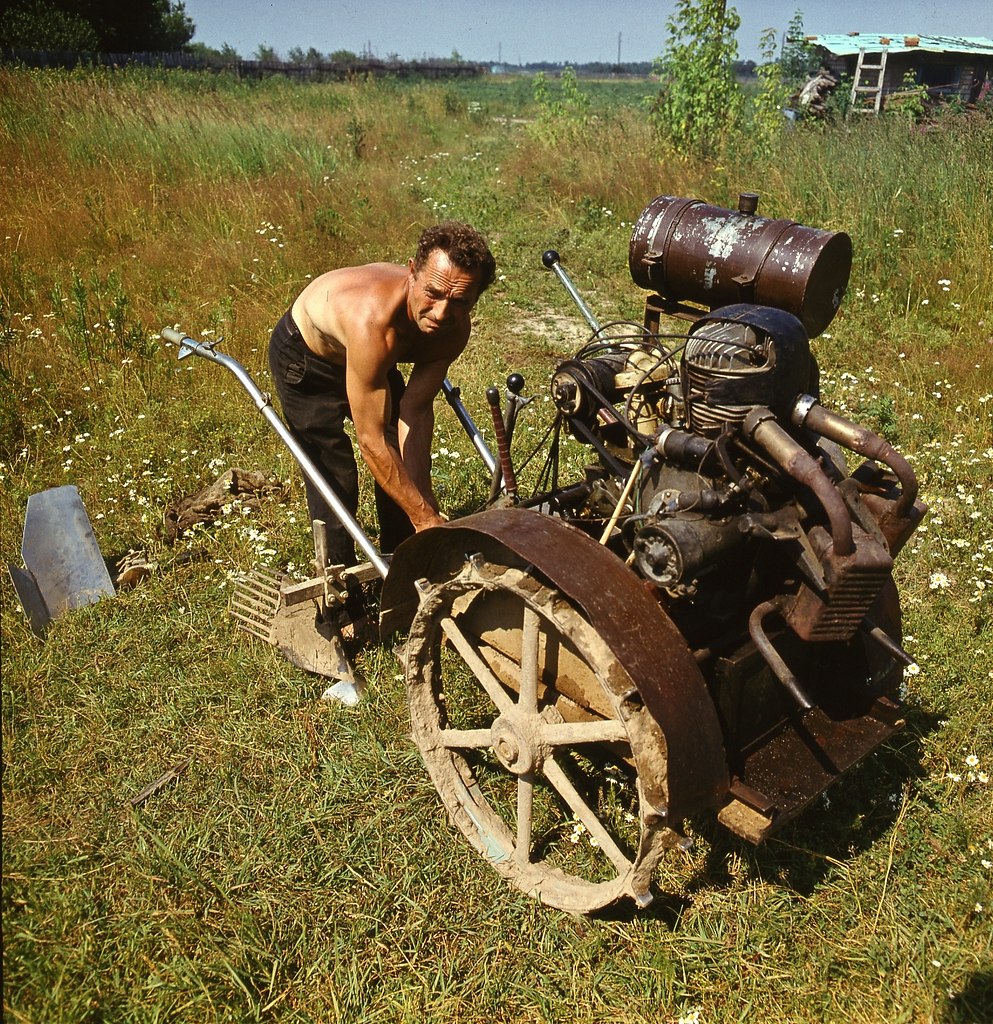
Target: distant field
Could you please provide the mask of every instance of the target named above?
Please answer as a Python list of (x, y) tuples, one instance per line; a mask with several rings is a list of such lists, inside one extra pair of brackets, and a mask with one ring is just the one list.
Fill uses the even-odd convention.
[[(583, 82), (588, 112), (536, 106), (530, 81), (498, 78), (447, 85), (250, 83), (188, 73), (0, 71), (0, 240), (0, 548), (16, 564), (27, 496), (68, 482), (78, 486), (105, 556), (141, 548), (159, 568), (136, 589), (55, 622), (44, 644), (31, 635), (8, 581), (2, 585), (4, 1018), (14, 1021), (666, 1022), (987, 1022), (993, 1019), (993, 670), (993, 373), (993, 126), (984, 115), (952, 115), (925, 127), (899, 119), (785, 131), (771, 155), (754, 151), (746, 136), (713, 164), (679, 157), (651, 134), (642, 105), (652, 82)], [(542, 908), (504, 885), (450, 828), (408, 734), (405, 697), (394, 655), (374, 648), (361, 657), (373, 694), (355, 710), (318, 701), (322, 685), (232, 627), (226, 611), (232, 570), (260, 563), (305, 574), (310, 545), (302, 489), (288, 454), (229, 374), (198, 359), (179, 364), (157, 334), (167, 324), (222, 343), (268, 389), (265, 347), (272, 326), (310, 275), (347, 263), (406, 259), (422, 226), (448, 216), (472, 220), (491, 240), (501, 276), (479, 304), (473, 345), (452, 371), (477, 422), (486, 422), (485, 388), (520, 370), (534, 395), (516, 442), (525, 451), (549, 420), (544, 395), (553, 365), (585, 341), (584, 323), (539, 256), (553, 247), (601, 319), (641, 319), (644, 297), (627, 274), (627, 244), (635, 217), (656, 194), (689, 195), (732, 207), (740, 191), (760, 192), (760, 213), (851, 233), (857, 253), (844, 310), (816, 343), (825, 403), (883, 433), (912, 461), (932, 514), (897, 562), (907, 646), (921, 667), (906, 678), (908, 729), (766, 847), (753, 850), (707, 821), (693, 823), (697, 846), (680, 868), (686, 889), (643, 912), (579, 919)], [(289, 499), (239, 508), (169, 548), (159, 532), (167, 504), (206, 485), (231, 465), (263, 471), (289, 483)], [(482, 507), (489, 483), (449, 412), (440, 408), (434, 469), (444, 507), (454, 515)], [(181, 779), (134, 810), (128, 799), (187, 755), (193, 758)]]

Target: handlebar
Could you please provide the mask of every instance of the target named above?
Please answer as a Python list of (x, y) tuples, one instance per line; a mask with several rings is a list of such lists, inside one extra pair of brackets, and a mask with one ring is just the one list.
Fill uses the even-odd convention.
[(262, 392), (244, 367), (232, 357), (217, 351), (214, 346), (194, 339), (173, 328), (165, 328), (159, 333), (163, 339), (179, 347), (178, 358), (182, 359), (192, 355), (200, 356), (220, 365), (232, 372), (252, 399), (255, 405), (279, 436), (306, 476), (380, 575), (385, 579), (389, 570), (387, 562), (340, 499), (331, 488), (317, 467), (301, 447), (273, 408), (270, 394)]

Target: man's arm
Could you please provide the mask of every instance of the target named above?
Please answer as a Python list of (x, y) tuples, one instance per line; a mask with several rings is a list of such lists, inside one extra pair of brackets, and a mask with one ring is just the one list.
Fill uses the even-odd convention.
[[(439, 515), (430, 486), (430, 439), (433, 422), (427, 425), (425, 467), (420, 465), (421, 455), (415, 459), (416, 470), (413, 475), (405, 464), (401, 452), (388, 443), (385, 433), (391, 410), (387, 373), (390, 365), (382, 345), (371, 339), (364, 339), (358, 344), (350, 343), (346, 371), (346, 385), (359, 451), (378, 484), (406, 513), (417, 531), (441, 524), (444, 520)], [(415, 407), (420, 407), (424, 386), (416, 369), (410, 379), (414, 385)], [(422, 411), (414, 432), (418, 440), (413, 449), (419, 451), (423, 444), (424, 422)], [(401, 439), (409, 438), (410, 430), (401, 425)], [(401, 409), (406, 409), (406, 394)]]
[(399, 428), (399, 438), (402, 461), (415, 486), (438, 509), (431, 481), (431, 450), (434, 428), (434, 400), (440, 391), (451, 361), (445, 359), (423, 364), (414, 364), (400, 405)]

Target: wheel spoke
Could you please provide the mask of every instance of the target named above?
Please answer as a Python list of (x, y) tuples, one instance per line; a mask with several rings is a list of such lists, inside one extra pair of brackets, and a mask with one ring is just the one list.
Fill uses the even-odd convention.
[(521, 663), (520, 670), (520, 690), (519, 705), (522, 710), (529, 713), (536, 713), (537, 707), (539, 637), (541, 633), (541, 621), (537, 613), (528, 606), (524, 607)]
[(543, 725), (542, 730), (542, 739), (553, 746), (563, 746), (586, 743), (629, 742), (628, 733), (623, 723), (616, 719), (599, 719), (585, 722), (569, 722)]
[(515, 859), (523, 863), (530, 863), (533, 802), (534, 789), (532, 776), (522, 776), (518, 778), (517, 795), (517, 833), (516, 844), (514, 853)]
[(444, 617), (441, 621), (441, 626), (448, 638), (473, 672), (493, 703), (503, 713), (508, 713), (514, 707), (511, 697), (485, 661), (462, 632), (451, 617)]
[(492, 742), (491, 732), (489, 728), (483, 729), (443, 729), (439, 731), (440, 745), (448, 749), (471, 748), (488, 748)]
[(631, 862), (604, 827), (594, 812), (578, 792), (569, 778), (553, 758), (549, 757), (545, 759), (543, 768), (545, 776), (577, 817), (620, 873), (627, 871), (631, 866)]

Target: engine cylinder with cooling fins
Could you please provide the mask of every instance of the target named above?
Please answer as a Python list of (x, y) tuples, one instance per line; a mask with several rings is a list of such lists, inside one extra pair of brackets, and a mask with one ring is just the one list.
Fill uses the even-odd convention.
[(739, 425), (754, 406), (767, 406), (778, 412), (785, 411), (796, 397), (809, 389), (816, 375), (806, 333), (801, 322), (793, 315), (777, 309), (740, 304), (713, 311), (696, 322), (684, 349), (681, 366), (688, 425), (691, 431), (713, 438), (728, 424)]

